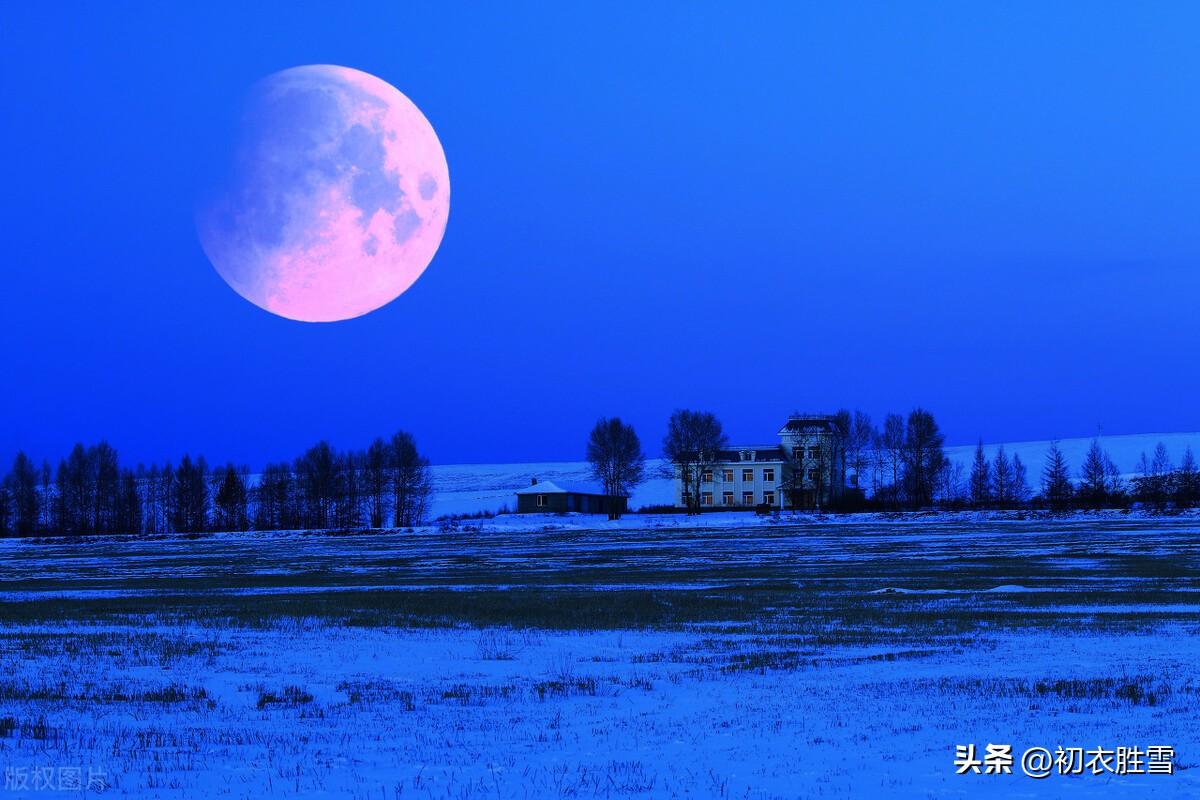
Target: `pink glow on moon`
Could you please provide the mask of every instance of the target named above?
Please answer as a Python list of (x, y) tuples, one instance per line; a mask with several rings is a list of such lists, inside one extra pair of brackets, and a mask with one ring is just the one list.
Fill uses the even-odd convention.
[(417, 280), (431, 261), (443, 237), (449, 210), (449, 175), (444, 153), (434, 130), (419, 109), (393, 86), (367, 73), (340, 66), (316, 65), (293, 68), (271, 75), (256, 86), (248, 103), (234, 168), (229, 180), (198, 216), (197, 226), (202, 246), (219, 274), (239, 294), (267, 311), (290, 319), (315, 322), (343, 320), (369, 313), (398, 297)]

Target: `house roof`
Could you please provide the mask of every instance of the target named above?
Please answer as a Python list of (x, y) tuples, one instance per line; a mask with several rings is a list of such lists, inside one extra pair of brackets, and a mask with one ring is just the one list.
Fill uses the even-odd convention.
[[(754, 452), (753, 462), (786, 461), (785, 450), (779, 445), (744, 445), (723, 448), (716, 453), (712, 463), (735, 462), (742, 462), (741, 453), (746, 452)], [(750, 459), (744, 463), (750, 463)], [(690, 454), (694, 458), (694, 453)]]
[(515, 491), (515, 495), (560, 494), (578, 494), (603, 496), (604, 492), (600, 487), (594, 484), (578, 483), (573, 483), (545, 480), (522, 488)]
[(834, 415), (820, 414), (793, 414), (779, 431), (779, 435), (797, 432), (836, 432), (837, 428)]
[(749, 451), (754, 453), (753, 461), (785, 461), (785, 454), (782, 446), (776, 445), (774, 446), (752, 446), (732, 447), (723, 449), (718, 453), (720, 461), (741, 461), (741, 453)]

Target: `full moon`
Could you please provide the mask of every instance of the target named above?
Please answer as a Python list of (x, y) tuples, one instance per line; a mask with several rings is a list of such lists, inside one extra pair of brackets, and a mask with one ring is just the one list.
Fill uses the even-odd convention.
[(419, 109), (395, 87), (367, 73), (338, 65), (310, 65), (283, 70), (260, 81), (250, 93), (230, 174), (196, 216), (200, 244), (222, 278), (244, 298), (270, 312), (296, 321), (325, 322), (355, 318), (385, 305), (407, 290), (429, 265), (443, 237), (449, 210), (449, 176), (445, 155), (434, 129)]

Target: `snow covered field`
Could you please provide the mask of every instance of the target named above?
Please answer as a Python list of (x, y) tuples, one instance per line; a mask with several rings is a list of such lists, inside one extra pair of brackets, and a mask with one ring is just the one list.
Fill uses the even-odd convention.
[[(191, 797), (527, 798), (532, 797), (1193, 797), (1200, 793), (1200, 726), (1196, 714), (1200, 656), (1200, 519), (1111, 514), (1060, 519), (962, 515), (763, 520), (735, 515), (699, 528), (680, 517), (635, 518), (662, 527), (588, 529), (586, 517), (509, 518), (480, 529), (361, 535), (237, 534), (193, 538), (0, 541), (0, 764), (27, 788), (6, 790), (13, 797), (72, 796), (80, 791), (31, 787), (39, 769), (76, 768), (110, 784), (102, 796)], [(1115, 776), (954, 775), (955, 744), (1031, 746), (1174, 746), (1176, 774)]]
[[(504, 507), (515, 511), (514, 490), (528, 486), (531, 479), (584, 483), (589, 481), (588, 463), (581, 461), (522, 464), (441, 465), (433, 467), (435, 493), (432, 504), (432, 516), (494, 512)], [(1131, 477), (1137, 473), (1138, 460), (1143, 452), (1152, 457), (1157, 442), (1163, 442), (1176, 464), (1188, 445), (1200, 459), (1200, 432), (1106, 436), (1101, 439), (1102, 445), (1125, 476)], [(673, 503), (673, 482), (662, 474), (664, 463), (660, 460), (650, 460), (647, 465), (648, 480), (636, 489), (630, 501), (630, 508)], [(1049, 441), (1004, 443), (1007, 454), (1018, 454), (1027, 467), (1029, 481), (1035, 485), (1039, 479)], [(1075, 477), (1092, 442), (1092, 438), (1060, 439), (1059, 445)], [(947, 458), (962, 466), (964, 475), (968, 474), (976, 446), (946, 447)], [(994, 458), (998, 444), (984, 444), (988, 459)]]

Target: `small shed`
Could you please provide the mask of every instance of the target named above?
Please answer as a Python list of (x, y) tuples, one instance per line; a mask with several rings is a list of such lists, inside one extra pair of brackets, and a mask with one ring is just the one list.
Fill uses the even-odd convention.
[(588, 485), (569, 484), (551, 481), (539, 481), (535, 477), (529, 486), (516, 491), (517, 513), (558, 513), (573, 512), (593, 514), (608, 514), (608, 502), (616, 502), (618, 513), (626, 513), (628, 506), (628, 496), (606, 497), (599, 487)]

